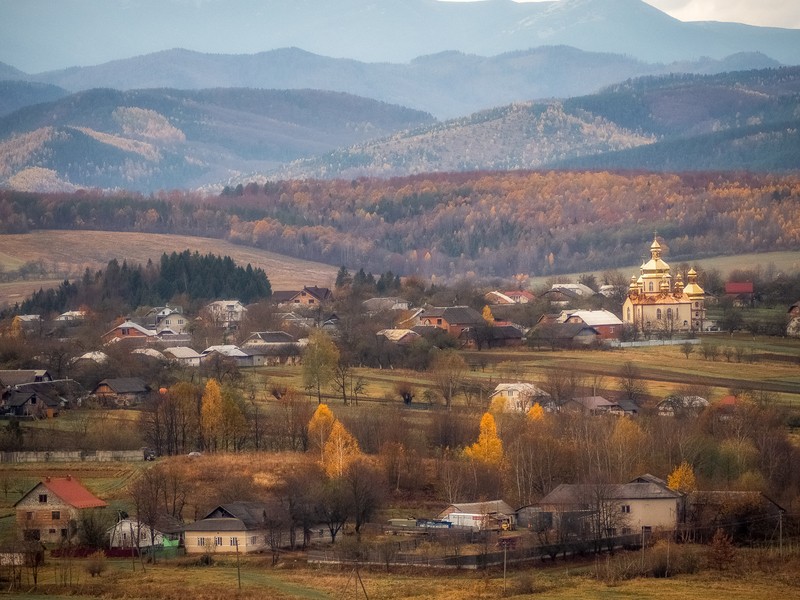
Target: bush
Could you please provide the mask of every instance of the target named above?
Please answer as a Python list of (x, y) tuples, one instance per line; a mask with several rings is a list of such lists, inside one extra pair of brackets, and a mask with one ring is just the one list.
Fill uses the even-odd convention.
[(99, 550), (90, 555), (85, 566), (86, 571), (93, 577), (101, 575), (107, 568), (105, 553), (101, 550)]

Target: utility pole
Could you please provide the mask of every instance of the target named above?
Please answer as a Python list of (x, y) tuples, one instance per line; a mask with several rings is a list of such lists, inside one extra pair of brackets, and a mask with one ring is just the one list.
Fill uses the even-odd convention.
[(241, 590), (241, 584), (240, 565), (239, 548), (238, 539), (238, 535), (235, 539), (236, 555), (237, 561), (236, 566), (237, 564), (237, 571), (238, 589)]
[(779, 556), (783, 559), (783, 529), (782, 525), (783, 519), (783, 512), (781, 509), (779, 512)]

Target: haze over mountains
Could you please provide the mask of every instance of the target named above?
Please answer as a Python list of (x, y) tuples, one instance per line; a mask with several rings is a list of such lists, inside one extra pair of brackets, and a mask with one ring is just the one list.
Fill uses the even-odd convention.
[(129, 4), (105, 0), (30, 0), (6, 4), (0, 27), (3, 50), (0, 61), (32, 73), (77, 65), (90, 65), (178, 47), (204, 52), (253, 53), (293, 46), (321, 55), (369, 61), (406, 62), (420, 56), (450, 50), (489, 56), (546, 45), (567, 45), (589, 51), (625, 54), (650, 62), (670, 62), (706, 56), (719, 59), (738, 52), (761, 52), (784, 64), (800, 64), (800, 31), (712, 22), (682, 23), (640, 0), (563, 0), (520, 4), (509, 0), (489, 0), (481, 2), (440, 2), (432, 0), (138, 0)]
[[(797, 135), (800, 100), (797, 70), (781, 64), (800, 64), (800, 31), (717, 23), (681, 23), (639, 0), (565, 0), (527, 4), (501, 0), (472, 3), (448, 3), (425, 0), (237, 1), (240, 14), (223, 13), (225, 2), (203, 0), (191, 11), (182, 0), (137, 3), (137, 11), (111, 11), (112, 3), (84, 0), (96, 16), (117, 15), (89, 37), (97, 45), (121, 24), (112, 20), (126, 14), (125, 32), (147, 46), (148, 36), (197, 49), (205, 35), (234, 35), (223, 28), (238, 22), (240, 44), (254, 43), (254, 23), (260, 40), (253, 54), (209, 54), (176, 48), (90, 66), (31, 74), (0, 62), (0, 185), (31, 190), (120, 187), (142, 190), (223, 185), (267, 177), (389, 175), (430, 171), (570, 167), (788, 170), (800, 164)], [(47, 6), (62, 28), (77, 36), (88, 23), (76, 23), (68, 1)], [(1, 58), (27, 44), (0, 22)], [(670, 73), (718, 74), (740, 73), (678, 79)], [(614, 88), (606, 87), (641, 76), (658, 76)], [(30, 33), (33, 39), (50, 31), (48, 22)], [(180, 26), (160, 37), (161, 28), (180, 19)]]

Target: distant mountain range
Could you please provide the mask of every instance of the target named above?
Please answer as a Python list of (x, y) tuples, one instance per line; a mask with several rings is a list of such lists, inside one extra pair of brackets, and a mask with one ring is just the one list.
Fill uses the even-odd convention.
[(156, 189), (218, 187), (257, 178), (386, 176), (429, 171), (548, 168), (717, 169), (797, 170), (799, 69), (782, 64), (800, 64), (800, 31), (717, 23), (681, 23), (639, 0), (566, 0), (532, 3), (491, 0), (467, 4), (422, 0), (239, 0), (231, 4), (217, 0), (189, 4), (183, 0), (142, 0), (129, 10), (103, 0), (82, 0), (83, 9), (96, 11), (89, 22), (80, 21), (60, 2), (49, 6), (51, 19), (35, 28), (8, 25), (25, 14), (29, 3), (14, 5), (0, 25), (4, 49), (21, 48), (51, 30), (51, 22), (79, 37), (83, 27), (105, 21), (86, 35), (91, 47), (102, 47), (106, 36), (126, 30), (125, 40), (167, 39), (185, 47), (203, 48), (202, 39), (222, 35), (249, 47), (282, 49), (236, 54), (212, 54), (179, 49), (165, 50), (90, 66), (31, 74), (0, 62), (0, 186), (33, 190), (59, 190), (79, 187), (126, 188), (148, 192)]
[[(12, 68), (0, 69), (0, 79), (5, 78), (46, 84), (74, 92), (97, 88), (110, 88), (122, 90), (164, 88), (193, 90), (215, 88), (320, 89), (349, 93), (429, 112), (439, 118), (451, 118), (512, 102), (578, 96), (594, 93), (606, 86), (634, 77), (672, 73), (714, 73), (781, 66), (778, 62), (760, 53), (740, 53), (720, 60), (707, 58), (664, 65), (642, 62), (627, 56), (582, 51), (568, 46), (547, 46), (488, 57), (448, 52), (418, 58), (407, 64), (370, 63), (324, 57), (294, 47), (251, 55), (215, 55), (179, 50), (171, 50), (91, 67), (73, 68), (34, 76), (22, 74)], [(53, 88), (42, 88), (43, 101), (52, 99)], [(0, 100), (0, 110), (7, 103)], [(30, 102), (30, 89), (25, 97)]]
[(191, 188), (239, 176), (244, 172), (273, 170), (285, 162), (406, 129), (432, 123), (434, 119), (426, 113), (342, 93), (313, 90), (275, 91), (231, 88), (199, 91), (162, 90), (126, 91), (96, 89), (67, 96), (52, 102), (28, 106), (0, 119), (0, 181), (15, 189), (44, 190), (73, 189), (77, 187), (123, 188), (146, 191), (161, 189)]
[(546, 103), (520, 103), (476, 113), (471, 116), (396, 134), (386, 139), (337, 150), (323, 156), (299, 160), (272, 174), (281, 178), (391, 176), (436, 171), (462, 171), (492, 169), (572, 168), (635, 169), (660, 171), (725, 170), (781, 171), (800, 170), (800, 67), (707, 75), (675, 75), (642, 78), (615, 85), (597, 94)]
[(26, 107), (0, 119), (0, 181), (11, 188), (34, 190), (71, 189), (78, 187), (128, 188), (142, 191), (234, 185), (273, 178), (391, 176), (422, 172), (546, 168), (582, 168), (672, 170), (797, 170), (800, 162), (800, 66), (706, 75), (672, 75), (640, 78), (611, 86), (599, 93), (562, 100), (514, 103), (439, 123), (426, 113), (342, 93), (307, 90), (277, 91), (232, 88), (194, 91), (163, 89), (128, 91), (97, 89)]
[[(547, 45), (567, 45), (587, 51), (621, 54), (645, 61), (665, 63), (709, 57), (718, 59), (740, 52), (760, 52), (786, 65), (800, 64), (800, 30), (769, 28), (714, 22), (681, 22), (640, 0), (564, 0), (545, 2), (518, 3), (507, 0), (487, 0), (480, 2), (442, 2), (426, 0), (141, 0), (134, 3), (84, 0), (79, 3), (32, 0), (6, 5), (0, 27), (3, 49), (0, 60), (26, 70), (52, 70), (53, 66), (89, 65), (180, 47), (202, 52), (250, 54), (286, 47), (299, 47), (321, 55), (375, 62), (406, 62), (420, 56), (452, 51), (489, 56)], [(47, 19), (42, 18), (42, 4), (46, 4)]]

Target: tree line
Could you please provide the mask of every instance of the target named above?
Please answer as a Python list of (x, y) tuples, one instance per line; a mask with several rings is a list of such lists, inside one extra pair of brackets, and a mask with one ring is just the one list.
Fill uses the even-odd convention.
[(237, 186), (214, 198), (186, 192), (146, 198), (128, 194), (104, 195), (99, 193), (37, 194), (0, 191), (0, 232), (10, 233), (41, 229), (107, 229), (161, 233), (166, 232), (216, 237), (301, 258), (336, 264), (360, 265), (374, 272), (391, 271), (400, 275), (445, 276), (468, 273), (506, 277), (521, 273), (538, 275), (601, 269), (633, 264), (641, 259), (642, 245), (656, 227), (673, 260), (692, 260), (715, 255), (798, 248), (800, 241), (800, 180), (795, 176), (705, 173), (680, 174), (589, 172), (522, 172), (432, 174), (389, 179), (361, 179), (350, 181), (285, 181)]
[(180, 253), (163, 254), (158, 264), (153, 263), (129, 265), (124, 259), (121, 265), (116, 258), (109, 261), (105, 270), (99, 270), (92, 274), (87, 268), (82, 278), (73, 282), (65, 280), (56, 288), (37, 291), (19, 305), (6, 312), (28, 314), (52, 314), (84, 306), (98, 309), (100, 304), (113, 304), (128, 312), (142, 306), (161, 306), (179, 296), (192, 301), (230, 297), (248, 303), (269, 297), (272, 293), (270, 281), (263, 269), (236, 265), (232, 258), (210, 254), (204, 255), (186, 250)]

